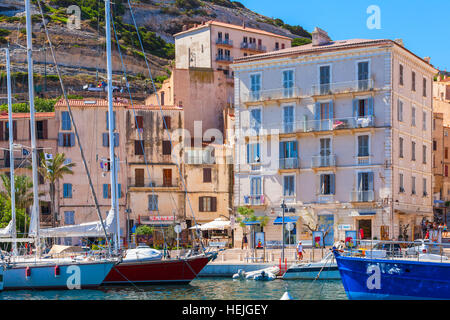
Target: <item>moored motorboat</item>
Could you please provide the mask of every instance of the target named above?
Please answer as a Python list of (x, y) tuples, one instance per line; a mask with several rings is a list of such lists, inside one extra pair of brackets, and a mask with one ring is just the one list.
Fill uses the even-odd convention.
[(333, 251), (339, 270), (344, 288), (349, 299), (373, 300), (378, 299), (450, 299), (450, 261), (444, 256), (436, 257), (436, 255), (420, 254), (415, 256), (381, 255), (369, 255), (367, 250), (363, 256), (357, 251), (344, 251), (333, 248)]

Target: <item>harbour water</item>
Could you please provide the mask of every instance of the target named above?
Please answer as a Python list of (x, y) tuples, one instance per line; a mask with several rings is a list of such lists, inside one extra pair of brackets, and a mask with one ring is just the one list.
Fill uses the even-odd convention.
[(289, 292), (293, 299), (300, 300), (343, 300), (347, 299), (342, 283), (338, 280), (322, 281), (291, 280), (287, 281), (279, 279), (272, 281), (234, 281), (228, 278), (201, 278), (193, 280), (190, 285), (159, 285), (135, 287), (102, 287), (97, 290), (72, 290), (50, 291), (6, 291), (0, 293), (0, 300), (279, 300), (285, 291)]

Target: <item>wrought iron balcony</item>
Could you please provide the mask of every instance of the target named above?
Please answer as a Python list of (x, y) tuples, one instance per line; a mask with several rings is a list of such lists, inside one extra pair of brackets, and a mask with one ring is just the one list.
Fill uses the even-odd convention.
[(299, 167), (299, 159), (297, 158), (280, 158), (279, 161), (279, 169), (298, 169)]
[(358, 191), (352, 191), (350, 195), (350, 201), (353, 202), (370, 202), (374, 201), (374, 191), (372, 190), (360, 190)]
[(219, 62), (233, 62), (233, 58), (231, 56), (221, 55), (216, 55), (216, 59), (215, 60)]
[(281, 88), (266, 90), (248, 91), (250, 92), (244, 93), (241, 97), (243, 102), (257, 102), (274, 100), (278, 100), (296, 98), (300, 97), (301, 92), (299, 87), (290, 87), (288, 88)]
[(233, 46), (233, 41), (229, 39), (217, 38), (216, 40), (216, 44), (220, 45)]
[(365, 116), (361, 117), (339, 118), (320, 120), (311, 120), (301, 121), (297, 122), (295, 126), (297, 131), (304, 132), (327, 131), (345, 129), (352, 129), (359, 128), (372, 127), (375, 125), (374, 116)]
[(263, 195), (246, 195), (248, 196), (244, 196), (244, 204), (249, 205), (264, 205), (265, 203), (265, 196)]
[(334, 155), (328, 155), (324, 156), (320, 155), (314, 156), (312, 158), (312, 162), (311, 164), (312, 168), (329, 167), (336, 166), (336, 155), (332, 154)]
[(177, 178), (174, 179), (173, 177), (171, 181), (166, 181), (165, 183), (161, 181), (157, 181), (150, 179), (128, 178), (128, 187), (139, 188), (139, 187), (144, 188), (169, 188), (178, 187), (179, 183)]
[(266, 46), (256, 44), (256, 43), (241, 42), (240, 48), (243, 49), (255, 51), (262, 52), (268, 51), (266, 49)]
[(318, 85), (313, 85), (311, 95), (315, 96), (320, 95), (328, 95), (342, 93), (356, 92), (373, 90), (374, 86), (374, 82), (373, 79), (368, 79), (364, 80), (358, 80), (346, 82), (327, 83)]

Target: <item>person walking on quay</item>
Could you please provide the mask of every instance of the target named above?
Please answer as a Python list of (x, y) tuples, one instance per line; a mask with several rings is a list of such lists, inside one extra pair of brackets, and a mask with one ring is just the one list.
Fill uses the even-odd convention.
[(247, 236), (245, 233), (243, 236), (242, 245), (241, 249), (245, 249), (243, 248), (247, 249), (248, 247), (248, 241)]
[(302, 260), (303, 258), (303, 249), (301, 241), (299, 239), (297, 246), (298, 260)]

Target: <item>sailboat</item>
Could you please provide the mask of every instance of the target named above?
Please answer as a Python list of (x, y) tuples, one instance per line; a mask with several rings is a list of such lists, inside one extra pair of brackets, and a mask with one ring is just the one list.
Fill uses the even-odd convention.
[(112, 75), (111, 42), (110, 0), (105, 0), (105, 9), (106, 46), (107, 56), (107, 74), (109, 138), (109, 145), (110, 159), (115, 159), (110, 162), (111, 186), (111, 207), (104, 223), (105, 228), (103, 231), (101, 222), (92, 222), (83, 224), (41, 229), (41, 234), (46, 237), (112, 237), (114, 244), (114, 253), (122, 258), (120, 262), (112, 268), (102, 283), (108, 285), (148, 284), (163, 283), (169, 283), (186, 284), (193, 280), (211, 259), (215, 258), (217, 254), (212, 252), (196, 254), (184, 257), (179, 257), (171, 259), (164, 259), (160, 251), (144, 246), (139, 246), (135, 249), (121, 250), (120, 237), (118, 200), (117, 159), (114, 152), (113, 114)]
[[(28, 75), (30, 118), (32, 160), (33, 204), (31, 224), (29, 234), (34, 237), (30, 239), (16, 239), (15, 212), (14, 162), (12, 109), (9, 47), (6, 51), (8, 87), (9, 131), (11, 166), (11, 186), (12, 220), (2, 232), (5, 235), (12, 235), (11, 239), (4, 239), (3, 241), (12, 242), (12, 255), (7, 257), (1, 255), (3, 267), (3, 290), (33, 289), (80, 289), (98, 287), (117, 261), (116, 259), (98, 259), (90, 258), (75, 260), (71, 258), (59, 259), (41, 259), (41, 250), (39, 228), (39, 204), (38, 193), (37, 158), (34, 105), (32, 47), (30, 4), (30, 0), (25, 0), (27, 41)], [(35, 242), (36, 255), (21, 256), (17, 255), (16, 244), (20, 241)]]

